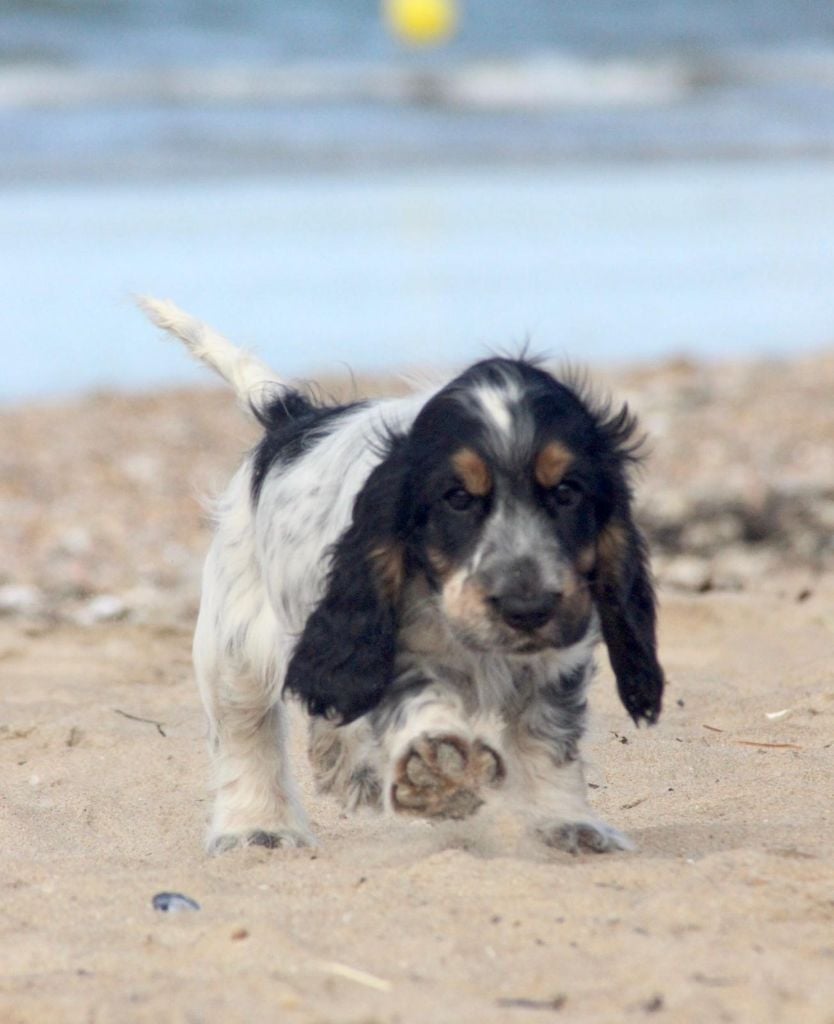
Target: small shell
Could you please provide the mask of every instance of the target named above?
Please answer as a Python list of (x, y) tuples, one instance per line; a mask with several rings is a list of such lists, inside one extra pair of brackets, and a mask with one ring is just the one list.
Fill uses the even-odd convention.
[(194, 900), (180, 893), (168, 892), (160, 892), (155, 895), (152, 900), (152, 905), (155, 910), (167, 913), (176, 913), (184, 911), (198, 911), (201, 909), (199, 904)]

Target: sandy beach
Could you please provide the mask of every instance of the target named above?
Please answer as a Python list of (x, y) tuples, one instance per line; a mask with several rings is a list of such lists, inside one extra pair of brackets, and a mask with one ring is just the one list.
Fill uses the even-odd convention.
[[(634, 406), (650, 439), (637, 502), (660, 585), (660, 653), (669, 681), (665, 712), (656, 728), (636, 730), (619, 705), (603, 650), (592, 698), (593, 723), (586, 749), (594, 806), (635, 840), (636, 852), (608, 856), (548, 854), (526, 842), (500, 810), (487, 808), (469, 822), (439, 826), (343, 813), (313, 791), (303, 754), (304, 722), (295, 729), (295, 756), (320, 847), (301, 851), (247, 850), (208, 860), (201, 847), (208, 804), (203, 720), (191, 674), (189, 650), (201, 562), (210, 535), (200, 501), (222, 485), (254, 435), (223, 391), (185, 390), (128, 397), (108, 394), (0, 411), (0, 835), (0, 1022), (294, 1022), (314, 1024), (653, 1020), (834, 1024), (834, 659), (834, 351), (783, 362), (701, 364), (679, 361), (592, 375)], [(172, 914), (152, 908), (155, 893), (185, 893), (202, 909)], [(362, 393), (389, 387), (358, 380)]]

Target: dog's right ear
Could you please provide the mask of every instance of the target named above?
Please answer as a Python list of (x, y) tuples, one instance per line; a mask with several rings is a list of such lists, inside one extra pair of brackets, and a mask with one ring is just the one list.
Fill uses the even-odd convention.
[(404, 437), (390, 438), (388, 454), (373, 471), (355, 500), (352, 523), (334, 547), (324, 595), (309, 617), (289, 663), (284, 688), (303, 700), (311, 714), (336, 719), (345, 724), (368, 712), (379, 703), (393, 678), (399, 603), (405, 579), (405, 560), (403, 512), (406, 483)]
[(604, 528), (597, 541), (597, 566), (593, 585), (602, 631), (622, 702), (636, 724), (643, 720), (650, 724), (656, 723), (660, 713), (665, 682), (663, 671), (657, 659), (655, 599), (646, 546), (625, 505), (619, 515)]

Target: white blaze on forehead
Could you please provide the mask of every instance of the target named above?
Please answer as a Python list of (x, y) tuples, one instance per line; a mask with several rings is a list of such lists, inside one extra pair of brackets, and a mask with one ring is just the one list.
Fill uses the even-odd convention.
[(513, 420), (510, 410), (510, 402), (516, 397), (509, 388), (502, 388), (487, 386), (482, 386), (475, 389), (474, 396), (481, 406), (491, 424), (497, 427), (501, 433), (507, 435), (511, 433)]

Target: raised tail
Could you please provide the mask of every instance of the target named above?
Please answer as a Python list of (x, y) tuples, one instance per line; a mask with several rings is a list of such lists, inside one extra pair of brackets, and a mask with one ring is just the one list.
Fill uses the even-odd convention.
[(136, 300), (138, 306), (155, 325), (181, 340), (193, 356), (211, 368), (231, 385), (243, 410), (255, 416), (288, 386), (277, 374), (249, 352), (236, 346), (209, 326), (185, 313), (169, 300), (162, 300), (140, 295)]

